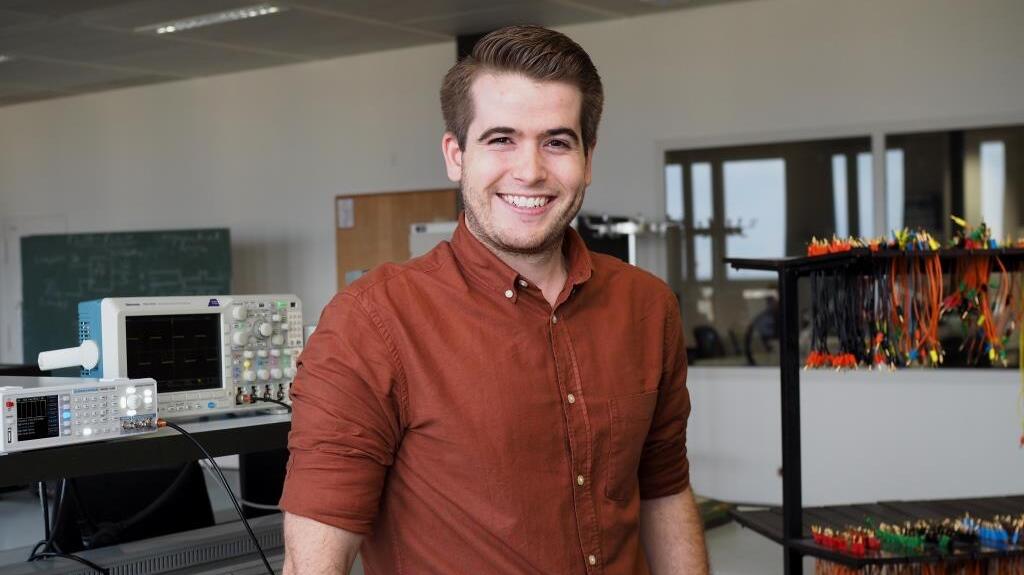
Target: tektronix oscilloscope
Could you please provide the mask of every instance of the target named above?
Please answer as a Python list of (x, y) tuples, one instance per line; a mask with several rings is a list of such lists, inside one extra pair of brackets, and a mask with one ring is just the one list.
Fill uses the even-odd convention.
[(99, 352), (93, 367), (82, 370), (83, 377), (149, 377), (157, 381), (160, 415), (166, 417), (208, 414), (215, 411), (235, 410), (269, 406), (256, 398), (289, 402), (289, 388), (296, 371), (296, 360), (303, 347), (303, 320), (300, 300), (294, 295), (249, 295), (107, 298), (79, 303), (79, 338), (82, 343), (94, 342)]

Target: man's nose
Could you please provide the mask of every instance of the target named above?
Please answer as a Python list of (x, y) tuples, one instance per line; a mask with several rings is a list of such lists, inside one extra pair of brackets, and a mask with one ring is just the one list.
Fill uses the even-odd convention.
[(515, 163), (512, 172), (513, 178), (518, 182), (527, 186), (546, 180), (546, 169), (541, 152), (532, 146), (520, 148), (517, 154)]

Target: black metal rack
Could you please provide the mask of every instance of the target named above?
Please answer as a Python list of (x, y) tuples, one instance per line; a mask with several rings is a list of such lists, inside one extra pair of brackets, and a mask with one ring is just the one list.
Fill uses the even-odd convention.
[[(803, 573), (802, 557), (806, 555), (835, 560), (835, 553), (810, 543), (803, 527), (803, 519), (806, 512), (802, 503), (800, 399), (799, 301), (798, 282), (800, 278), (816, 271), (829, 270), (844, 270), (851, 275), (859, 275), (870, 271), (876, 261), (900, 257), (920, 257), (933, 256), (937, 252), (884, 250), (873, 252), (866, 248), (858, 248), (845, 252), (818, 256), (771, 259), (726, 258), (725, 262), (737, 270), (744, 269), (778, 272), (779, 310), (778, 326), (781, 380), (782, 476), (783, 489), (780, 527), (777, 521), (756, 521), (753, 514), (762, 512), (733, 512), (740, 523), (784, 545), (784, 572), (788, 575), (799, 575)], [(1009, 272), (1024, 267), (1024, 249), (971, 250), (953, 249), (938, 251), (944, 270), (955, 260), (967, 256), (998, 256)]]

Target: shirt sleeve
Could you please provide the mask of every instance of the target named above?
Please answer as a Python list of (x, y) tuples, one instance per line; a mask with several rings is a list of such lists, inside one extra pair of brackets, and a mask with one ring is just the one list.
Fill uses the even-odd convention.
[(670, 294), (665, 314), (665, 326), (663, 370), (652, 425), (642, 451), (638, 473), (640, 499), (651, 499), (679, 493), (689, 486), (689, 465), (686, 446), (686, 429), (691, 407), (689, 394), (686, 385), (687, 368), (686, 351), (679, 308), (674, 296)]
[(325, 309), (299, 360), (297, 373), (290, 392), (293, 405), (292, 423), (289, 439), (290, 457), (280, 506), (282, 510), (356, 533), (367, 534), (372, 531), (386, 474), (393, 461), (402, 433), (403, 379), (395, 350), (378, 320), (352, 295), (344, 293), (336, 296)]

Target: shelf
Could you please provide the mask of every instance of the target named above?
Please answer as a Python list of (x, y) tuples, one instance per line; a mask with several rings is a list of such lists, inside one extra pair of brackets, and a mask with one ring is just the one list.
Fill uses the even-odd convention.
[(857, 248), (846, 252), (816, 256), (805, 256), (768, 259), (734, 258), (725, 258), (725, 262), (737, 270), (744, 269), (772, 271), (793, 271), (801, 275), (814, 271), (848, 267), (901, 257), (923, 257), (937, 254), (944, 263), (966, 256), (998, 256), (1011, 272), (1024, 266), (1024, 248), (1010, 248), (987, 250), (944, 249), (936, 251), (911, 251), (883, 250), (872, 252), (866, 248)]
[[(172, 429), (164, 428), (154, 433), (133, 437), (13, 453), (0, 456), (0, 487), (27, 484), (36, 481), (169, 466), (203, 458), (202, 454), (189, 440)], [(268, 414), (263, 415), (227, 416), (178, 423), (195, 436), (213, 456), (247, 453), (286, 448), (291, 418), (290, 414)]]
[[(807, 555), (817, 556), (853, 566), (870, 564), (867, 560), (827, 550), (814, 544), (805, 525), (814, 520), (802, 506), (801, 435), (800, 399), (799, 314), (800, 306), (798, 285), (800, 278), (814, 272), (834, 270), (849, 276), (860, 276), (877, 273), (878, 268), (894, 258), (912, 258), (938, 255), (945, 272), (959, 258), (970, 256), (997, 257), (1010, 273), (1024, 268), (1024, 248), (984, 250), (945, 249), (934, 251), (916, 251), (884, 250), (873, 252), (866, 248), (857, 248), (847, 252), (823, 255), (769, 259), (726, 258), (725, 262), (735, 269), (775, 271), (778, 275), (779, 308), (778, 315), (782, 449), (782, 509), (762, 512), (742, 512), (734, 514), (739, 522), (782, 544), (784, 553), (784, 572), (788, 575), (803, 574), (802, 556)], [(940, 557), (879, 557), (871, 558), (874, 563), (936, 560)], [(862, 522), (861, 517), (839, 521), (838, 527)], [(919, 505), (925, 502), (909, 502), (902, 505)], [(959, 513), (950, 511), (941, 516), (953, 516)], [(1006, 552), (991, 550), (993, 556)], [(1009, 507), (1000, 512), (1013, 512)], [(848, 508), (827, 508), (836, 511)], [(1024, 500), (1020, 508), (1014, 508), (1024, 510)]]
[(883, 551), (868, 553), (864, 558), (818, 546), (811, 538), (810, 526), (817, 525), (841, 530), (849, 526), (865, 526), (864, 520), (869, 517), (877, 523), (902, 523), (907, 520), (957, 518), (968, 512), (973, 517), (986, 520), (995, 515), (1016, 515), (1024, 513), (1024, 496), (920, 501), (892, 501), (869, 504), (849, 505), (804, 508), (802, 514), (803, 538), (787, 539), (783, 536), (783, 521), (782, 510), (778, 508), (749, 511), (730, 511), (733, 518), (742, 525), (780, 544), (798, 551), (803, 555), (816, 557), (855, 568), (874, 565), (956, 561), (1015, 556), (1024, 556), (1024, 546), (1013, 546), (1002, 549), (985, 547), (957, 548), (951, 553), (942, 553), (934, 550), (921, 554), (902, 554)]

